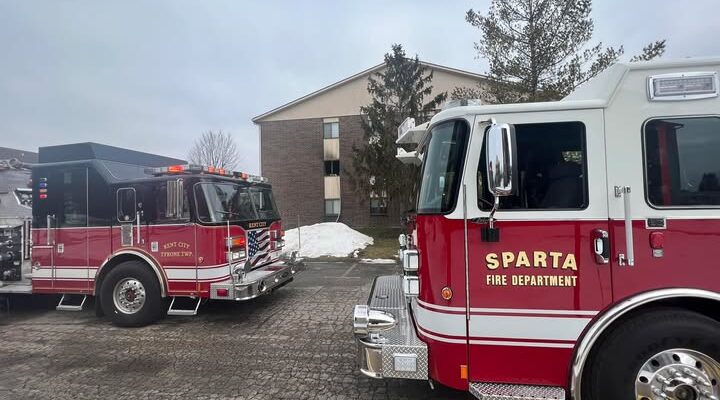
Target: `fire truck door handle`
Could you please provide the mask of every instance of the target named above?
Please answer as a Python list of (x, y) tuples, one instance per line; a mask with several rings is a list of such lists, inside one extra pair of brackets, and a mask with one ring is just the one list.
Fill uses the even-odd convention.
[(618, 254), (618, 262), (620, 266), (634, 266), (634, 254), (633, 239), (632, 220), (631, 203), (630, 199), (631, 189), (629, 186), (615, 186), (615, 197), (618, 198), (623, 197), (624, 203), (624, 217), (625, 233), (626, 249), (627, 255), (622, 253)]
[(141, 226), (141, 220), (140, 222), (141, 216), (141, 211), (137, 211), (136, 214), (136, 242), (138, 245), (141, 244), (141, 236), (140, 232)]
[(609, 263), (610, 251), (609, 239), (609, 235), (607, 231), (599, 229), (593, 230), (593, 238), (592, 242), (593, 246), (593, 252), (595, 256), (595, 259), (598, 264), (604, 265)]

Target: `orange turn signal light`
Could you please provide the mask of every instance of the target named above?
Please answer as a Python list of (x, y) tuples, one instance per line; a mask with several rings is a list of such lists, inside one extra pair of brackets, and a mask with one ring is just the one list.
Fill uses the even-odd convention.
[(246, 238), (244, 236), (240, 236), (238, 237), (234, 237), (230, 239), (230, 248), (236, 248), (245, 247), (246, 242)]
[(452, 290), (448, 287), (444, 287), (441, 291), (441, 295), (444, 300), (449, 300), (452, 298), (453, 294)]

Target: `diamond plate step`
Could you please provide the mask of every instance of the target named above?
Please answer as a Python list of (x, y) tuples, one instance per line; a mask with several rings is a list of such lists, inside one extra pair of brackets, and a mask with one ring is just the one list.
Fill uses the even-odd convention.
[(518, 385), (491, 383), (470, 382), (470, 393), (477, 398), (481, 400), (562, 400), (566, 399), (564, 389), (558, 387), (540, 386)]

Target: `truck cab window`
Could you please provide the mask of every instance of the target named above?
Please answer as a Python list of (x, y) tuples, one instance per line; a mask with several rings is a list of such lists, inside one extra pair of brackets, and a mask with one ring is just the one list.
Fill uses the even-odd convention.
[[(518, 195), (502, 197), (500, 209), (508, 210), (559, 209), (582, 209), (587, 207), (587, 192), (585, 128), (581, 122), (563, 122), (557, 123), (522, 124), (515, 125), (518, 159)], [(493, 198), (485, 186), (487, 180), (485, 168), (485, 153), (483, 148), (478, 174), (482, 187), (478, 187), (479, 198), (478, 203), (482, 210), (491, 210)]]
[(644, 129), (647, 199), (651, 205), (662, 207), (687, 207), (720, 206), (720, 159), (717, 155), (720, 150), (720, 117), (703, 117), (701, 118), (679, 118), (657, 119), (647, 122)]
[(423, 151), (424, 156), (421, 186), (419, 191), (417, 212), (421, 214), (444, 213), (452, 211), (455, 206), (461, 177), (469, 128), (465, 121), (449, 121), (436, 126), (431, 130), (429, 140)]
[(62, 193), (61, 204), (58, 222), (58, 227), (82, 227), (87, 226), (87, 193), (86, 168), (73, 168), (62, 173)]
[(135, 220), (136, 214), (136, 193), (134, 188), (122, 188), (117, 191), (117, 218), (119, 222), (131, 222)]

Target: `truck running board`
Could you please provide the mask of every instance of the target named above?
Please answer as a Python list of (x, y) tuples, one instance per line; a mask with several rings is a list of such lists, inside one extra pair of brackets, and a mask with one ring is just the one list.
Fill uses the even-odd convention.
[[(87, 295), (77, 295), (63, 294), (56, 308), (57, 311), (81, 311), (87, 298)], [(78, 297), (80, 300), (78, 305)]]
[(177, 297), (173, 297), (171, 303), (167, 312), (167, 315), (174, 316), (193, 316), (197, 315), (201, 300), (201, 298), (194, 299), (192, 300), (196, 300), (195, 304), (188, 308), (174, 308)]
[(565, 400), (565, 389), (557, 387), (526, 385), (518, 385), (491, 383), (471, 382), (469, 388), (472, 395), (481, 400), (546, 400), (550, 399), (555, 400)]

